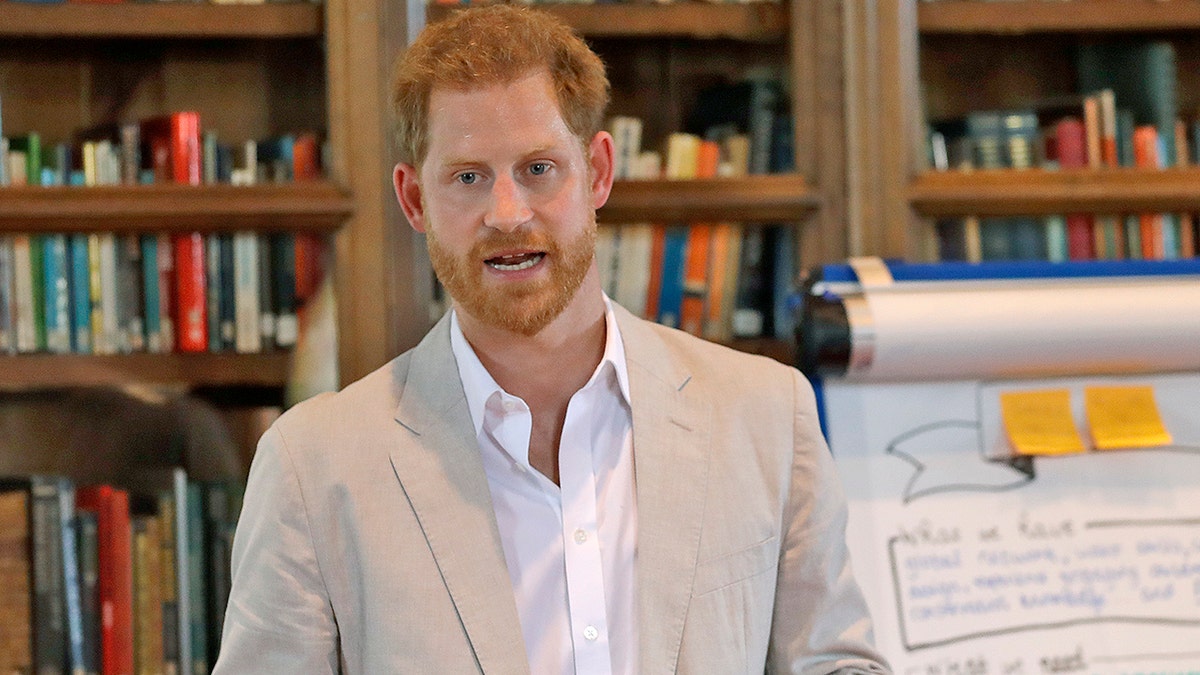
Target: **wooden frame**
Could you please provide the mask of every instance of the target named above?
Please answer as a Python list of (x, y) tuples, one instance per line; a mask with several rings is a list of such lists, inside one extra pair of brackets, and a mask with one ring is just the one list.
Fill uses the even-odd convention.
[(322, 5), (308, 2), (252, 4), (222, 4), (177, 2), (99, 4), (77, 3), (48, 4), (17, 2), (0, 2), (0, 36), (39, 38), (87, 37), (92, 38), (269, 38), (320, 37), (322, 33)]
[(1010, 0), (992, 3), (975, 0), (940, 0), (936, 2), (921, 2), (918, 11), (918, 27), (922, 34), (971, 33), (1016, 34), (1040, 32), (1113, 32), (1181, 30), (1200, 28), (1200, 4), (1190, 0), (1076, 0), (1052, 2), (1045, 0)]

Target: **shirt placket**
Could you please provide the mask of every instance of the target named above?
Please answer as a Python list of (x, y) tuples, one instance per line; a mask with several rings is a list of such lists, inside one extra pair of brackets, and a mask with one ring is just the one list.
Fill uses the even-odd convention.
[(576, 675), (612, 673), (606, 612), (604, 579), (598, 531), (596, 478), (592, 458), (592, 438), (587, 432), (585, 416), (581, 412), (589, 409), (593, 388), (589, 387), (576, 393), (569, 404), (560, 445), (559, 459), (565, 572), (572, 640), (575, 652)]

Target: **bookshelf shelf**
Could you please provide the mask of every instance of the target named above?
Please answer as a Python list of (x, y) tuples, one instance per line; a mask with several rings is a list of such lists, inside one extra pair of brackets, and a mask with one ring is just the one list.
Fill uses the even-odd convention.
[(82, 187), (29, 187), (0, 189), (0, 231), (128, 231), (270, 229), (294, 231), (334, 231), (353, 212), (352, 201), (346, 192), (331, 183), (316, 182), (279, 185), (243, 186), (218, 185), (214, 186), (165, 185)]
[(1200, 3), (1189, 0), (1010, 0), (1003, 2), (983, 2), (976, 0), (940, 0), (918, 3), (918, 28), (921, 34), (966, 34), (970, 33), (1007, 34), (1072, 32), (1116, 32), (1200, 29)]
[[(701, 39), (723, 38), (751, 42), (777, 42), (785, 40), (788, 30), (788, 18), (783, 3), (753, 2), (742, 4), (725, 4), (678, 0), (666, 4), (646, 3), (576, 4), (540, 3), (537, 8), (559, 16), (583, 35), (590, 37), (687, 37)], [(427, 18), (430, 23), (443, 19), (453, 11), (453, 5), (434, 4), (427, 6)]]
[(929, 172), (919, 176), (909, 190), (910, 203), (918, 213), (925, 216), (979, 215), (984, 216), (1029, 215), (1080, 212), (1110, 213), (1191, 211), (1200, 209), (1200, 168), (1160, 170), (1118, 169), (1062, 171), (1011, 171)]
[(17, 2), (0, 2), (0, 37), (66, 38), (275, 38), (320, 37), (323, 27), (323, 4), (308, 2), (227, 5), (206, 3), (135, 3), (99, 4), (77, 3), (46, 4)]
[(615, 183), (607, 204), (598, 211), (598, 220), (606, 223), (733, 220), (741, 222), (795, 221), (820, 206), (820, 199), (801, 176), (796, 174), (759, 175), (742, 179), (725, 179), (622, 181)]
[(61, 387), (114, 386), (130, 383), (158, 385), (185, 385), (190, 388), (201, 387), (282, 387), (286, 384), (290, 352), (271, 352), (260, 354), (128, 354), (118, 355), (28, 354), (0, 357), (0, 390), (44, 389)]

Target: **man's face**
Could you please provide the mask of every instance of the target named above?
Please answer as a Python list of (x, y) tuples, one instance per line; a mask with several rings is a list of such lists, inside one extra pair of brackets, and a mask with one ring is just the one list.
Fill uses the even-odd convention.
[(597, 204), (589, 155), (561, 117), (548, 74), (538, 73), (512, 83), (468, 91), (435, 89), (430, 97), (429, 148), (419, 170), (420, 214), (408, 214), (415, 228), (426, 231), (431, 260), (437, 275), (460, 308), (484, 324), (531, 336), (539, 331), (568, 307), (592, 265), (596, 227), (594, 213), (607, 195), (607, 188)]

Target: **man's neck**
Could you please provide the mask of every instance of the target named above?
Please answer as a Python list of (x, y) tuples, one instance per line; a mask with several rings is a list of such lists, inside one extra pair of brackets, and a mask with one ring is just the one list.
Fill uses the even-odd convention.
[(606, 337), (605, 305), (599, 288), (585, 282), (567, 308), (538, 333), (528, 336), (484, 324), (459, 309), (459, 323), (465, 337), (486, 369), (505, 391), (526, 401), (536, 411), (563, 411), (571, 396), (587, 382), (603, 356)]

